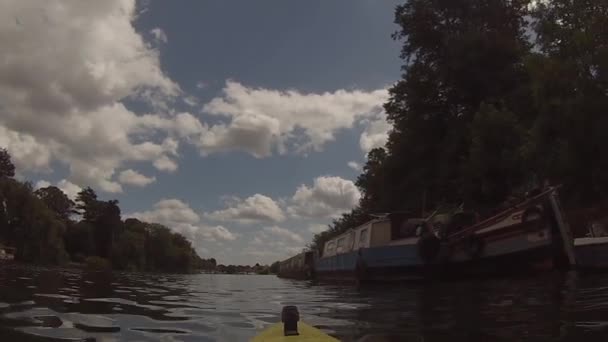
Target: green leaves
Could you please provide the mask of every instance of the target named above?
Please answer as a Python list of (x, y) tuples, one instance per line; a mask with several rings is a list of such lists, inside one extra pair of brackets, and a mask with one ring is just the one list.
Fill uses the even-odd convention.
[(392, 36), (402, 43), (403, 75), (389, 90), (390, 97), (384, 107), (392, 128), (385, 151), (371, 153), (357, 184), (363, 195), (358, 208), (334, 221), (327, 232), (314, 236), (313, 247), (368, 218), (370, 213), (404, 210), (419, 212), (425, 199), (429, 210), (444, 204), (458, 204), (465, 201), (478, 207), (497, 207), (511, 194), (539, 184), (545, 180), (564, 185), (562, 196), (566, 205), (575, 206), (588, 205), (608, 197), (608, 114), (608, 2), (589, 0), (508, 1), (498, 0), (410, 0), (395, 9), (395, 22), (400, 29)]
[(15, 167), (13, 163), (11, 161), (11, 157), (7, 150), (4, 148), (0, 148), (0, 178), (5, 177), (10, 177), (8, 178), (14, 177), (15, 173)]
[[(14, 172), (10, 158), (6, 150), (0, 148), (0, 174), (7, 177), (0, 176), (0, 243), (17, 248), (16, 259), (23, 261), (39, 263), (58, 264), (66, 262), (71, 258), (75, 262), (88, 262), (95, 265), (111, 265), (116, 269), (176, 272), (189, 272), (204, 265), (215, 267), (215, 259), (202, 260), (185, 237), (159, 224), (148, 223), (133, 219), (121, 220), (121, 211), (117, 200), (101, 201), (90, 187), (85, 188), (78, 194), (76, 204), (57, 187), (51, 186), (33, 191), (30, 183), (23, 183), (11, 178)], [(82, 216), (82, 220), (74, 223), (73, 216), (76, 212)]]

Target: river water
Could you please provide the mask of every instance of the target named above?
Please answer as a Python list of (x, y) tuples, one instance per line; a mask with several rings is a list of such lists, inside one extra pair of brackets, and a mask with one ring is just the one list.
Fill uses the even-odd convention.
[(279, 279), (273, 276), (241, 275), (176, 275), (133, 273), (98, 273), (67, 269), (30, 267), (0, 263), (0, 341), (246, 341), (269, 324), (280, 321), (280, 312), (283, 305), (298, 305), (303, 320), (344, 341), (608, 341), (608, 276), (579, 276), (575, 273), (555, 273), (523, 278), (495, 279), (359, 287), (324, 284)]

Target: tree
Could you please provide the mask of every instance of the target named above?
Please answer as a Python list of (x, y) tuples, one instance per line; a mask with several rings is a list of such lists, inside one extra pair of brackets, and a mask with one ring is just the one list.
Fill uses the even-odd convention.
[(385, 169), (386, 151), (382, 148), (376, 148), (371, 150), (368, 154), (367, 162), (363, 168), (363, 172), (357, 179), (356, 184), (362, 193), (361, 204), (363, 210), (370, 213), (386, 211), (390, 206), (385, 200), (386, 188), (386, 174)]
[(477, 0), (412, 0), (396, 8), (395, 22), (401, 27), (394, 37), (403, 41), (401, 56), (405, 60), (403, 78), (389, 90), (390, 97), (385, 107), (389, 119), (394, 127), (389, 137), (386, 164), (387, 176), (392, 184), (392, 193), (388, 195), (393, 210), (419, 206), (426, 193), (430, 203), (436, 205), (442, 202), (456, 202), (467, 195), (462, 185), (464, 167), (471, 149), (470, 126), (483, 103), (491, 105), (500, 111), (520, 109), (521, 89), (526, 83), (527, 76), (523, 61), (530, 46), (525, 35), (525, 16), (527, 12), (527, 1)]
[(54, 186), (50, 186), (36, 190), (34, 194), (44, 202), (47, 206), (51, 210), (56, 213), (57, 217), (66, 222), (70, 219), (71, 215), (75, 213), (75, 204), (63, 191), (58, 188)]
[(537, 3), (533, 15), (535, 19), (536, 42), (539, 52), (530, 57), (527, 65), (533, 80), (534, 109), (538, 113), (530, 129), (530, 142), (527, 147), (528, 155), (534, 169), (541, 177), (563, 183), (567, 202), (577, 205), (588, 205), (608, 197), (608, 157), (604, 152), (608, 146), (605, 134), (608, 121), (605, 111), (608, 106), (608, 3), (601, 1), (550, 0)]
[(82, 262), (88, 256), (95, 255), (95, 246), (93, 232), (94, 228), (92, 224), (83, 220), (75, 224), (68, 226), (64, 238), (66, 250), (73, 261)]
[(463, 186), (468, 198), (473, 198), (477, 200), (476, 206), (494, 207), (506, 198), (527, 179), (522, 156), (522, 146), (525, 135), (515, 115), (509, 111), (496, 109), (494, 105), (482, 105), (480, 109), (476, 114), (470, 129), (471, 139), (468, 156), (463, 173)]
[(1, 235), (4, 242), (16, 248), (16, 260), (45, 263), (61, 263), (67, 259), (62, 237), (65, 232), (65, 224), (46, 206), (44, 202), (35, 196), (29, 183), (24, 183), (8, 178), (2, 178), (0, 182), (0, 196), (3, 200), (3, 219)]
[(8, 151), (4, 148), (0, 148), (0, 178), (5, 177), (11, 178), (14, 177), (15, 173), (15, 167), (11, 160), (11, 157)]
[(111, 251), (114, 238), (120, 236), (122, 229), (121, 212), (117, 200), (111, 200), (107, 202), (101, 201), (97, 201), (96, 205), (98, 212), (93, 223), (94, 229), (94, 235), (97, 255), (105, 258), (109, 257)]
[(93, 189), (89, 187), (85, 187), (77, 194), (76, 201), (77, 205), (76, 207), (79, 211), (85, 221), (94, 222), (97, 218), (101, 209), (101, 205), (97, 198), (97, 195)]

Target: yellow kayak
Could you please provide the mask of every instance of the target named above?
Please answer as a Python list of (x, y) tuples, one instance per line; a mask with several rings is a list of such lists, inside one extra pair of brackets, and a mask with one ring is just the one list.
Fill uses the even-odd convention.
[(301, 342), (310, 341), (329, 342), (338, 341), (338, 340), (322, 332), (322, 331), (304, 323), (299, 323), (299, 313), (296, 306), (285, 306), (282, 311), (281, 318), (282, 323), (278, 323), (271, 326), (252, 339), (251, 342)]
[(322, 331), (307, 324), (300, 322), (298, 325), (298, 329), (299, 335), (288, 336), (284, 336), (283, 323), (277, 323), (271, 326), (252, 339), (251, 342), (299, 342), (310, 341), (329, 342), (340, 341), (332, 337), (322, 332)]

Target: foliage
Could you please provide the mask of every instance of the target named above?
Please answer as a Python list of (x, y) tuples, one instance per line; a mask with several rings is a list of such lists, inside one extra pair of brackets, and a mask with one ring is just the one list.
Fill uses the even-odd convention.
[(328, 230), (315, 236), (309, 248), (319, 252), (328, 239), (371, 218), (370, 214), (399, 211), (419, 213), (444, 205), (458, 205), (464, 203), (481, 211), (499, 206), (513, 194), (544, 183), (563, 184), (562, 196), (567, 207), (586, 206), (608, 198), (608, 153), (608, 141), (605, 137), (608, 121), (605, 111), (608, 106), (608, 3), (604, 1), (549, 0), (545, 1), (515, 0), (409, 0), (395, 9), (395, 22), (400, 29), (392, 36), (401, 42), (402, 76), (390, 89), (385, 109), (392, 128), (385, 148), (371, 151), (357, 184), (362, 194), (359, 206), (332, 222)]
[(41, 199), (47, 206), (50, 209), (54, 212), (60, 220), (66, 222), (70, 219), (71, 215), (75, 214), (75, 204), (63, 191), (58, 188), (54, 186), (49, 186), (47, 187), (38, 189), (34, 193), (37, 197)]
[(15, 167), (11, 160), (9, 152), (4, 148), (0, 148), (0, 178), (6, 177), (10, 178), (14, 177), (15, 173)]
[[(122, 221), (120, 208), (116, 200), (104, 201), (100, 200), (94, 190), (88, 186), (81, 191), (74, 202), (57, 187), (51, 186), (33, 191), (30, 183), (23, 183), (13, 179), (10, 169), (4, 165), (11, 165), (10, 156), (6, 150), (0, 149), (0, 161), (4, 177), (0, 177), (0, 243), (16, 247), (16, 260), (40, 263), (58, 264), (68, 261), (84, 262), (89, 269), (114, 269), (178, 272), (190, 272), (197, 268), (216, 269), (216, 259), (203, 260), (196, 253), (188, 240), (183, 236), (162, 225), (143, 222), (132, 218)], [(81, 214), (81, 221), (74, 221), (75, 214)]]

